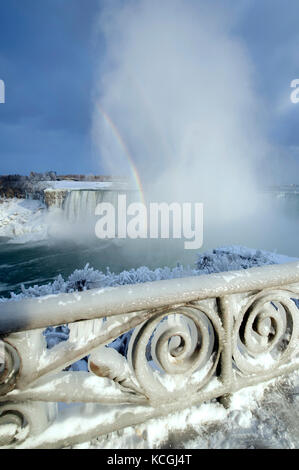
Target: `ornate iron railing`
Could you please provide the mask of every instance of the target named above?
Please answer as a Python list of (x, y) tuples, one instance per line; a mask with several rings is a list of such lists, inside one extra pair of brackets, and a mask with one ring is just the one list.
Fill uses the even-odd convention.
[[(299, 321), (299, 262), (201, 276), (49, 296), (0, 303), (0, 446), (24, 448), (57, 448), (87, 441), (101, 435), (216, 398), (225, 402), (235, 391), (290, 372), (299, 367), (298, 325)], [(43, 331), (46, 327), (68, 323), (70, 331), (69, 340), (47, 350)], [(126, 358), (106, 345), (134, 327)], [(88, 355), (89, 372), (64, 371), (65, 367)]]

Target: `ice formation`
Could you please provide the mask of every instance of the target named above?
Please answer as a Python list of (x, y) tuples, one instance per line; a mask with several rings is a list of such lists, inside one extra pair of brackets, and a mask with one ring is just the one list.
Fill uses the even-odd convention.
[(0, 237), (6, 237), (10, 238), (12, 243), (23, 243), (44, 240), (48, 237), (48, 232), (45, 214), (46, 216), (46, 206), (41, 201), (30, 199), (21, 199), (14, 198), (10, 199), (0, 199)]

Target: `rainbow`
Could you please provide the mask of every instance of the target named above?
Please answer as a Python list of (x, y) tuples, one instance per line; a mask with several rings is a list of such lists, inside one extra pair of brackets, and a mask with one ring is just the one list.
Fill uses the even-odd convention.
[(110, 117), (98, 103), (97, 107), (100, 112), (102, 116), (109, 125), (118, 143), (123, 150), (124, 154), (127, 158), (131, 172), (140, 196), (141, 202), (145, 205), (145, 198), (144, 191), (142, 186), (141, 179), (133, 159), (125, 142), (118, 129), (115, 124)]

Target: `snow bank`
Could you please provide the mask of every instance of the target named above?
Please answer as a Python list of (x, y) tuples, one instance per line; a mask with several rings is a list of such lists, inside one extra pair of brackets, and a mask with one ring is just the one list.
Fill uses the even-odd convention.
[(110, 182), (88, 181), (80, 181), (62, 180), (56, 181), (46, 181), (42, 183), (47, 189), (60, 190), (103, 190), (107, 189), (111, 190), (124, 189), (130, 189), (128, 183), (124, 182)]
[(13, 199), (0, 199), (0, 237), (7, 237), (11, 238), (11, 243), (24, 243), (45, 240), (48, 236), (48, 230), (46, 220), (46, 215), (47, 211), (46, 207), (42, 202), (37, 200), (11, 198)]

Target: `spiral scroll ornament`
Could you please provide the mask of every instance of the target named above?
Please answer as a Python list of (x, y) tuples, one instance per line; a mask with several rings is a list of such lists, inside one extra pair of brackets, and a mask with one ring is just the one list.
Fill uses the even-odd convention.
[(21, 413), (16, 410), (7, 410), (3, 411), (0, 411), (0, 446), (8, 446), (21, 441), (25, 440), (28, 435), (29, 431), (28, 423), (25, 418)]
[(236, 322), (233, 335), (233, 358), (238, 371), (245, 375), (271, 371), (278, 366), (288, 361), (296, 349), (299, 325), (298, 319), (298, 309), (295, 303), (292, 299), (299, 296), (286, 290), (276, 290), (263, 292), (253, 297), (240, 313)]
[(2, 405), (0, 403), (0, 447), (14, 447), (19, 444), (24, 443), (24, 441), (32, 436), (40, 435), (53, 421), (57, 415), (57, 403), (32, 402), (19, 402), (21, 403), (7, 402)]
[(0, 340), (0, 396), (6, 394), (12, 390), (15, 386), (17, 377), (20, 367), (20, 360), (19, 355), (17, 351), (13, 346), (8, 343), (4, 341)]
[(168, 400), (170, 393), (179, 396), (184, 396), (187, 387), (188, 393), (199, 390), (209, 381), (219, 361), (222, 327), (218, 315), (213, 311), (205, 311), (194, 307), (186, 307), (158, 313), (135, 329), (129, 344), (128, 355), (128, 360), (139, 384), (149, 399), (163, 401)]

